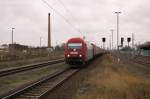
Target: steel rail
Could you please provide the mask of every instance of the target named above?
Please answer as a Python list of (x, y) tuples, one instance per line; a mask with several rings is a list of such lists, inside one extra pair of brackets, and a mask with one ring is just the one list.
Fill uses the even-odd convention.
[(141, 65), (138, 67), (146, 68), (144, 69), (150, 70), (150, 63), (145, 62), (137, 60), (132, 60), (136, 63)]
[(25, 71), (37, 68), (45, 67), (51, 65), (59, 63), (64, 62), (64, 59), (57, 59), (59, 60), (54, 60), (46, 62), (39, 63), (28, 65), (23, 66), (9, 69), (5, 70), (1, 70), (0, 73), (0, 77), (1, 77), (13, 74)]
[(44, 97), (51, 91), (60, 85), (68, 79), (77, 72), (80, 70), (78, 69), (67, 69), (69, 68), (65, 69), (56, 73), (55, 73), (51, 75), (49, 75), (41, 79), (36, 82), (26, 86), (23, 88), (12, 93), (2, 97), (0, 98), (4, 99), (26, 99), (30, 98), (35, 99), (40, 99)]

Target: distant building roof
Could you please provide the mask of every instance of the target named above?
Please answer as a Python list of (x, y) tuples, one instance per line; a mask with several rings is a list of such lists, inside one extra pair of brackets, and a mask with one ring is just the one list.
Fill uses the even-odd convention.
[(29, 47), (25, 45), (15, 44), (9, 44), (9, 48), (11, 49), (12, 48), (18, 50), (23, 50), (28, 48)]
[(149, 49), (150, 51), (150, 41), (147, 42), (138, 46), (140, 49), (145, 49), (145, 50)]
[(5, 49), (5, 48), (9, 48), (9, 46), (10, 45), (4, 44), (0, 46), (0, 48)]

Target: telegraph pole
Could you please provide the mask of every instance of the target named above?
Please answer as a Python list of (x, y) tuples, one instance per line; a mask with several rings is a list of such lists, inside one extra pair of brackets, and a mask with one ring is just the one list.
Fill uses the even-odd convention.
[(111, 28), (112, 36), (112, 45), (111, 43), (112, 47), (112, 51), (113, 49), (113, 34), (114, 30), (112, 29)]
[(110, 50), (112, 49), (111, 42), (111, 34), (109, 38)]
[(122, 12), (115, 12), (115, 13), (117, 16), (117, 50), (119, 50), (119, 14)]
[(12, 28), (12, 45), (13, 43), (13, 30), (16, 28)]
[(40, 37), (40, 46), (41, 48), (42, 41), (42, 37)]
[(134, 33), (132, 33), (132, 47), (134, 50)]
[(134, 43), (134, 33), (132, 33), (132, 53), (133, 51), (132, 55), (134, 59), (135, 51), (135, 50), (134, 46), (135, 48)]

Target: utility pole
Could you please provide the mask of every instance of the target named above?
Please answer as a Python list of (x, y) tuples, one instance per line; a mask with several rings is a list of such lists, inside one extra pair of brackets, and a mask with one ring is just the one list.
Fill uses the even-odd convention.
[(112, 51), (113, 49), (113, 34), (114, 30), (112, 29), (111, 28), (112, 36)]
[(119, 50), (119, 14), (122, 12), (115, 12), (115, 13), (117, 16), (117, 50)]
[(134, 50), (134, 33), (132, 33), (132, 47)]
[(50, 18), (50, 13), (48, 13), (48, 48), (51, 48), (51, 31)]
[(135, 54), (135, 50), (134, 46), (135, 48), (134, 43), (134, 33), (132, 33), (132, 53), (133, 51), (132, 55), (134, 59)]
[(110, 50), (112, 49), (111, 44), (111, 34), (109, 38)]
[(12, 28), (12, 45), (13, 43), (13, 30), (16, 28)]
[(42, 37), (40, 37), (40, 46), (41, 48), (42, 41)]

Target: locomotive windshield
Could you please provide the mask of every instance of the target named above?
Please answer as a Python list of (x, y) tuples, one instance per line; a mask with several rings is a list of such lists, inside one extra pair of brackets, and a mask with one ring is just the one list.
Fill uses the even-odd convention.
[(68, 45), (68, 49), (81, 49), (82, 45), (82, 43), (69, 43)]

